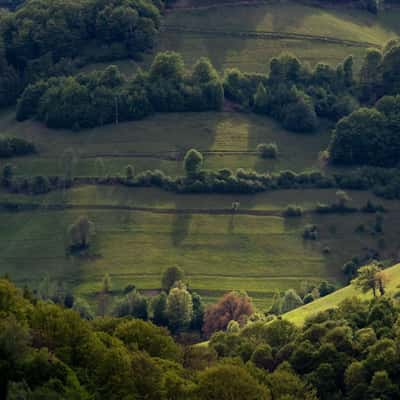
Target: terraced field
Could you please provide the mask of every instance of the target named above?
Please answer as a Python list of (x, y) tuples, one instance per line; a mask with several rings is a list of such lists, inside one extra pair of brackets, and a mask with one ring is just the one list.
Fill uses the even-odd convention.
[[(354, 229), (361, 223), (371, 227), (375, 218), (371, 215), (359, 214), (351, 216), (306, 214), (301, 219), (284, 219), (281, 213), (292, 199), (310, 211), (318, 201), (327, 202), (335, 196), (333, 190), (280, 191), (250, 196), (208, 195), (176, 195), (152, 189), (82, 186), (65, 193), (54, 192), (44, 196), (31, 197), (1, 193), (1, 200), (28, 203), (33, 201), (43, 207), (34, 211), (0, 212), (2, 223), (0, 230), (1, 243), (0, 273), (8, 271), (16, 282), (34, 284), (46, 274), (75, 286), (76, 291), (89, 299), (93, 298), (104, 273), (109, 272), (117, 292), (131, 282), (143, 291), (159, 289), (161, 271), (169, 265), (180, 265), (186, 272), (191, 286), (203, 295), (206, 301), (211, 301), (231, 289), (247, 290), (261, 310), (268, 306), (275, 289), (297, 288), (303, 280), (318, 282), (325, 279), (342, 284), (341, 265), (355, 254), (363, 254), (369, 247), (378, 250), (384, 256), (391, 257), (395, 256), (400, 215), (397, 202), (384, 202), (389, 211), (385, 221), (385, 235), (357, 234)], [(67, 227), (81, 214), (86, 214), (95, 222), (97, 235), (89, 257), (66, 256)], [(315, 223), (320, 231), (321, 239), (316, 242), (305, 242), (300, 235), (306, 223)], [(365, 192), (350, 193), (356, 206), (363, 205), (367, 196)], [(234, 215), (229, 211), (232, 200), (241, 201), (240, 213)]]

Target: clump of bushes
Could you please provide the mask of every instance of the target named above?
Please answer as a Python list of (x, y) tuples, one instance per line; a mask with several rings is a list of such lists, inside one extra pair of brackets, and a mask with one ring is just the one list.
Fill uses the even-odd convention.
[(366, 204), (361, 208), (361, 211), (365, 213), (375, 213), (379, 212), (381, 213), (385, 212), (385, 209), (383, 205), (373, 203), (371, 200), (368, 200)]
[(292, 205), (288, 205), (285, 211), (284, 212), (284, 216), (287, 217), (298, 217), (302, 216), (303, 212), (303, 210), (300, 206)]
[(4, 158), (16, 156), (21, 156), (36, 153), (36, 149), (34, 144), (26, 140), (20, 138), (12, 137), (0, 137), (0, 157), (4, 157)]
[(265, 159), (276, 159), (278, 156), (278, 147), (276, 143), (267, 143), (269, 144), (262, 143), (257, 146), (257, 149), (261, 157)]
[(302, 235), (303, 239), (308, 240), (317, 240), (319, 236), (318, 230), (316, 226), (317, 225), (309, 224), (304, 227)]

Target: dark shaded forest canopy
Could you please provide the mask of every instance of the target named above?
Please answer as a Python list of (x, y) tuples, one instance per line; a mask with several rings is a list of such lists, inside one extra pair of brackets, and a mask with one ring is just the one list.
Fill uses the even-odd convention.
[(40, 0), (28, 1), (15, 12), (2, 12), (0, 20), (0, 51), (1, 55), (0, 76), (0, 106), (13, 104), (20, 92), (28, 83), (54, 75), (69, 75), (78, 67), (88, 62), (140, 57), (141, 53), (152, 48), (160, 23), (160, 13), (164, 4), (145, 0), (117, 1), (77, 0), (66, 1)]

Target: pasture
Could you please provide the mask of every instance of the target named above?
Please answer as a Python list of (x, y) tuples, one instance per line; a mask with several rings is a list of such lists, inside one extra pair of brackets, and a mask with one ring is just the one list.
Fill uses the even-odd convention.
[[(74, 176), (102, 176), (123, 173), (124, 167), (129, 164), (133, 165), (138, 172), (147, 169), (160, 169), (173, 176), (182, 174), (182, 159), (187, 150), (193, 147), (204, 153), (205, 159), (205, 168), (213, 169), (226, 168), (252, 168), (260, 172), (290, 169), (296, 171), (319, 168), (318, 153), (329, 145), (330, 130), (323, 124), (318, 132), (311, 134), (298, 134), (286, 131), (271, 119), (253, 114), (226, 112), (216, 112), (168, 114), (158, 114), (140, 121), (122, 123), (79, 132), (47, 129), (43, 124), (34, 121), (16, 122), (13, 109), (0, 115), (0, 132), (31, 140), (37, 145), (39, 154), (29, 157), (12, 159), (16, 175), (63, 175), (65, 170), (66, 160), (72, 160)], [(262, 160), (257, 153), (257, 144), (276, 142), (279, 148), (280, 154), (277, 160)], [(3, 158), (0, 162), (0, 167), (11, 161)]]
[[(234, 289), (248, 291), (261, 311), (269, 305), (275, 290), (298, 288), (301, 282), (328, 280), (339, 285), (344, 283), (340, 267), (354, 255), (365, 253), (366, 249), (375, 249), (388, 258), (395, 257), (400, 218), (397, 202), (384, 202), (388, 212), (385, 218), (383, 234), (356, 233), (355, 228), (362, 223), (371, 228), (375, 219), (373, 215), (357, 213), (351, 216), (307, 214), (300, 218), (282, 218), (281, 213), (293, 199), (306, 210), (312, 209), (317, 201), (328, 202), (334, 198), (334, 190), (280, 191), (255, 195), (234, 196), (226, 195), (176, 195), (155, 189), (82, 186), (63, 193), (57, 192), (35, 197), (1, 194), (1, 199), (17, 202), (35, 202), (44, 205), (63, 205), (69, 207), (53, 211), (44, 210), (13, 212), (1, 211), (2, 224), (0, 230), (1, 246), (0, 273), (8, 272), (19, 284), (27, 283), (33, 286), (44, 276), (67, 283), (78, 293), (92, 300), (99, 287), (102, 276), (107, 272), (111, 275), (114, 290), (119, 294), (129, 282), (142, 290), (153, 292), (160, 287), (160, 277), (163, 270), (170, 265), (179, 265), (185, 270), (191, 287), (203, 295), (207, 302), (213, 301), (227, 291)], [(96, 225), (96, 235), (89, 256), (72, 256), (66, 253), (68, 226), (81, 214), (86, 214)], [(306, 223), (316, 224), (320, 232), (320, 240), (313, 242), (303, 240), (301, 234)], [(364, 192), (350, 192), (354, 205), (361, 206), (371, 196)], [(233, 215), (228, 211), (232, 202), (237, 199), (241, 202), (241, 214)], [(260, 214), (251, 215), (252, 210)]]

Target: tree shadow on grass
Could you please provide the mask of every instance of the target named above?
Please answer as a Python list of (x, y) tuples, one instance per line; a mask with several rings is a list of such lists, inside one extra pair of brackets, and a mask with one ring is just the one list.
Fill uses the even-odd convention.
[(189, 234), (190, 227), (192, 216), (191, 214), (185, 214), (175, 214), (173, 218), (171, 235), (172, 243), (175, 247), (179, 247), (183, 242)]

